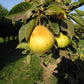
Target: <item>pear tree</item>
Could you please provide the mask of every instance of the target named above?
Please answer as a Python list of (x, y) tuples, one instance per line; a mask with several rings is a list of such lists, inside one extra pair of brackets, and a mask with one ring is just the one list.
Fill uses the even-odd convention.
[[(12, 8), (9, 12), (6, 17), (7, 18), (11, 19), (13, 22), (16, 21), (21, 21), (24, 23), (20, 29), (18, 33), (18, 37), (19, 43), (17, 46), (17, 49), (23, 49), (25, 55), (26, 53), (27, 55), (27, 62), (30, 69), (32, 67), (31, 64), (32, 63), (35, 61), (31, 59), (35, 56), (33, 55), (37, 56), (36, 61), (38, 57), (40, 59), (40, 61), (39, 63), (42, 68), (43, 72), (42, 74), (42, 78), (37, 81), (37, 84), (59, 84), (58, 81), (58, 77), (57, 79), (56, 74), (58, 74), (58, 64), (61, 63), (63, 58), (73, 61), (74, 61), (79, 58), (79, 56), (77, 52), (76, 52), (78, 48), (78, 41), (79, 37), (75, 34), (75, 28), (74, 23), (76, 23), (83, 27), (84, 27), (84, 18), (81, 16), (84, 16), (84, 11), (77, 9), (80, 7), (84, 5), (84, 0), (74, 0), (74, 3), (73, 0), (26, 0), (23, 2), (21, 2), (12, 7)], [(70, 77), (69, 74), (68, 75), (63, 78), (68, 78)], [(71, 13), (75, 10), (76, 13)]]

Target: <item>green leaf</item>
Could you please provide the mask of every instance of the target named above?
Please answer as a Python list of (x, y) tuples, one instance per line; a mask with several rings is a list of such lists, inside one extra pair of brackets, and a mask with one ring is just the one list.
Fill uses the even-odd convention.
[(82, 3), (84, 3), (84, 0), (78, 0)]
[(43, 81), (41, 82), (38, 83), (37, 81), (37, 84), (45, 84)]
[(68, 20), (64, 20), (60, 23), (61, 29), (62, 31), (66, 31), (68, 36), (72, 39), (72, 38), (74, 34), (74, 25), (72, 21), (67, 19)]
[(35, 25), (35, 20), (37, 19), (33, 19), (27, 23), (26, 25), (25, 34), (25, 38), (27, 42), (29, 39), (29, 37)]
[(27, 26), (26, 25), (22, 25), (22, 26), (19, 31), (18, 38), (20, 43), (25, 37), (25, 30)]
[(58, 23), (51, 22), (50, 25), (51, 28), (50, 28), (53, 33), (58, 35), (60, 31)]
[(63, 11), (60, 7), (54, 6), (50, 6), (44, 11), (45, 13), (45, 15), (49, 15), (50, 16), (55, 15), (60, 19), (67, 19), (67, 17), (64, 11), (64, 9)]
[(17, 21), (21, 19), (28, 19), (32, 14), (32, 10), (34, 9), (32, 5), (33, 4), (31, 4), (28, 2), (22, 2), (16, 5), (11, 9), (6, 17), (13, 20)]
[(31, 61), (31, 55), (27, 55), (27, 59), (26, 57), (27, 61), (27, 63), (30, 67)]
[(71, 40), (72, 44), (72, 45), (76, 50), (77, 48), (77, 43), (75, 41)]
[(29, 50), (29, 48), (28, 43), (24, 42), (20, 43), (19, 43), (16, 48), (17, 49), (25, 49)]
[(48, 5), (51, 6), (57, 6), (63, 9), (68, 9), (68, 7), (64, 4), (60, 2), (52, 2)]
[(81, 16), (84, 16), (84, 11), (78, 9), (74, 10)]
[(65, 4), (71, 3), (71, 0), (63, 0)]
[(24, 25), (20, 28), (18, 38), (19, 36), (19, 42), (20, 42), (25, 38), (27, 42), (28, 40), (30, 35), (33, 29), (35, 23), (35, 19), (32, 19), (32, 20), (28, 22), (28, 23)]
[(41, 17), (44, 18), (42, 17), (46, 18), (50, 26), (50, 30), (55, 34), (59, 34), (60, 29), (59, 31), (59, 25), (57, 23), (53, 22), (50, 21), (46, 16), (42, 14)]
[(24, 55), (28, 53), (28, 50), (26, 49), (21, 52), (23, 55)]
[(49, 79), (51, 82), (51, 84), (58, 84), (58, 80), (53, 74)]
[(78, 1), (79, 2), (75, 2), (71, 3), (71, 6), (70, 4), (69, 8), (76, 7), (81, 3)]
[(82, 26), (84, 26), (84, 20), (80, 15), (73, 13), (68, 15), (74, 20), (74, 21)]

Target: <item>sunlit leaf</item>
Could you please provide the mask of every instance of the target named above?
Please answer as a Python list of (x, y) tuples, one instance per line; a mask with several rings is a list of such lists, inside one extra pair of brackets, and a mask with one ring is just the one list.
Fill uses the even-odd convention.
[(68, 9), (68, 7), (64, 4), (60, 2), (52, 2), (48, 5), (51, 6), (57, 6), (63, 9)]
[(27, 63), (30, 67), (31, 61), (31, 55), (27, 55), (27, 59), (26, 57), (27, 61)]
[(72, 4), (68, 7), (71, 7), (69, 8), (76, 7), (81, 3), (79, 1), (77, 2), (70, 3)]
[(19, 43), (16, 48), (17, 49), (25, 49), (29, 50), (29, 48), (28, 43), (24, 42), (20, 43)]
[(32, 5), (33, 4), (31, 4), (28, 2), (22, 2), (16, 5), (11, 9), (6, 17), (13, 20), (17, 21), (21, 19), (28, 19), (32, 14), (32, 10), (34, 9)]
[(77, 9), (75, 10), (80, 16), (84, 16), (84, 11), (82, 10)]
[(49, 6), (45, 11), (45, 15), (49, 15), (50, 16), (55, 15), (60, 19), (67, 19), (66, 15), (64, 11), (64, 9), (63, 11), (60, 7), (54, 6)]
[(74, 25), (72, 21), (68, 20), (64, 20), (60, 23), (61, 29), (62, 31), (66, 31), (69, 37), (72, 39), (72, 38), (74, 34)]
[(83, 19), (80, 15), (73, 13), (69, 15), (74, 21), (82, 26), (84, 26), (84, 17)]
[(71, 3), (71, 0), (63, 0), (65, 4)]
[(58, 84), (58, 78), (53, 75), (48, 79), (51, 81), (51, 84)]

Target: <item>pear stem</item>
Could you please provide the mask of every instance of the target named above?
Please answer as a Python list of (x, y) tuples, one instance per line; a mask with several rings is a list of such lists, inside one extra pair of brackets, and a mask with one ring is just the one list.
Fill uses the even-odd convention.
[(40, 13), (40, 10), (38, 8), (38, 13), (39, 25), (41, 25)]

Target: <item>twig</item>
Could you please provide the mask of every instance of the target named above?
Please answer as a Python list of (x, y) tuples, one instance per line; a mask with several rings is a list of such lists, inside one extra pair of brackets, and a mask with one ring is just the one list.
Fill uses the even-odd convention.
[(38, 8), (38, 15), (39, 21), (39, 25), (41, 25), (40, 13), (40, 10)]

